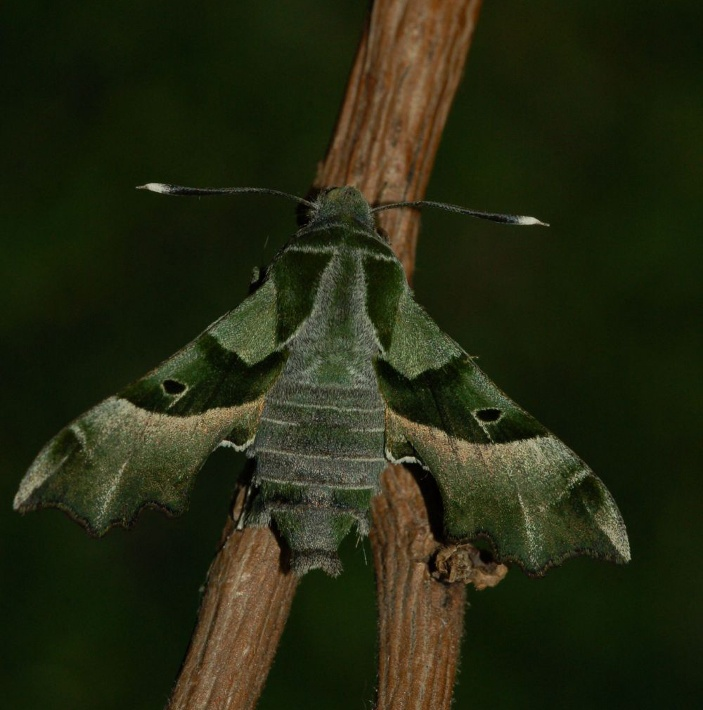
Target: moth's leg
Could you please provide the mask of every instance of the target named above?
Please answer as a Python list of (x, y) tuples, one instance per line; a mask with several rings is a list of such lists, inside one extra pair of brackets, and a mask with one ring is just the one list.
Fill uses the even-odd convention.
[(235, 529), (240, 531), (246, 527), (251, 513), (252, 502), (255, 496), (252, 467), (254, 466), (254, 461), (248, 461), (240, 476), (231, 509), (232, 518), (235, 523)]
[(250, 482), (246, 487), (244, 495), (244, 499), (239, 510), (239, 516), (236, 521), (236, 530), (243, 530), (245, 526), (248, 511), (251, 498), (252, 485)]

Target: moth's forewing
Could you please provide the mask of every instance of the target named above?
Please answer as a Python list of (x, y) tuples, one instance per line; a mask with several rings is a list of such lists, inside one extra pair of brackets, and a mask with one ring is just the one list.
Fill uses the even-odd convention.
[(629, 545), (625, 527), (616, 505), (605, 486), (573, 452), (497, 388), (460, 348), (446, 336), (407, 293), (398, 310), (391, 348), (378, 360), (377, 369), (380, 387), (387, 405), (387, 444), (389, 458), (400, 460), (417, 460), (431, 472), (442, 495), (445, 528), (450, 539), (490, 538), (498, 560), (516, 562), (528, 573), (538, 575), (572, 555), (586, 554), (618, 562), (629, 561)]
[(266, 284), (170, 359), (114, 397), (109, 398), (74, 421), (47, 444), (27, 472), (15, 499), (15, 508), (23, 512), (47, 506), (59, 507), (73, 516), (92, 533), (100, 535), (113, 525), (130, 525), (141, 508), (153, 505), (173, 514), (184, 512), (194, 477), (210, 454), (226, 438), (243, 448), (254, 437), (263, 404), (263, 397), (284, 365), (285, 355), (276, 345), (276, 297), (273, 284)]

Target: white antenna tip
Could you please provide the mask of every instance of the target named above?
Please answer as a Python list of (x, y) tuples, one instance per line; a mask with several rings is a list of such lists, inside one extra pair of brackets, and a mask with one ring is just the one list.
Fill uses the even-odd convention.
[(526, 226), (535, 225), (549, 227), (550, 225), (536, 218), (529, 216), (519, 216), (518, 219), (517, 224)]
[(135, 187), (137, 189), (146, 190), (161, 194), (170, 194), (171, 190), (171, 186), (167, 184), (161, 183), (147, 183), (147, 184)]

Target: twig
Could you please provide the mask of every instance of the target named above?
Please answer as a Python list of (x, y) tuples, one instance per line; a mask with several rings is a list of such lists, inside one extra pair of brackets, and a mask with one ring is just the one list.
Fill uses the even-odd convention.
[(383, 475), (383, 496), (378, 496), (373, 505), (373, 529), (372, 540), (377, 578), (377, 593), (379, 612), (379, 671), (377, 709), (432, 710), (450, 707), (458, 661), (463, 627), (466, 588), (464, 584), (443, 584), (429, 575), (428, 564), (438, 544), (431, 531), (427, 506), (412, 475), (402, 466), (392, 466)]
[[(356, 184), (372, 203), (419, 199), (423, 196), (449, 109), (459, 82), (481, 0), (376, 0), (366, 25), (332, 142), (315, 180), (315, 185)], [(464, 585), (446, 585), (431, 578), (427, 562), (436, 543), (429, 526), (427, 510), (417, 485), (408, 472), (399, 467), (383, 475), (383, 494), (373, 504), (373, 541), (379, 593), (380, 637), (379, 708), (449, 708), (463, 623)], [(231, 524), (225, 529), (224, 542), (211, 568), (196, 629), (168, 710), (242, 710), (254, 707), (262, 689), (289, 612), (297, 581), (280, 563), (281, 550), (273, 533), (267, 529), (234, 530)], [(412, 273), (419, 218), (411, 209), (383, 212), (379, 218), (410, 278)]]
[[(236, 710), (254, 707), (262, 691), (290, 610), (298, 579), (281, 564), (281, 548), (270, 528), (247, 528), (238, 531), (230, 520), (223, 533), (223, 543), (210, 569), (196, 629), (167, 710)], [(243, 498), (243, 488), (239, 496), (239, 508)]]
[[(372, 203), (422, 199), (448, 113), (459, 82), (480, 7), (480, 0), (380, 0), (374, 3), (370, 20), (360, 46), (330, 150), (316, 177), (316, 185), (355, 184)], [(376, 572), (379, 615), (379, 678), (377, 708), (439, 710), (450, 707), (460, 647), (465, 603), (465, 584), (445, 584), (430, 577), (428, 562), (439, 545), (430, 528), (427, 505), (413, 476), (400, 466), (389, 468), (382, 477), (383, 495), (374, 499), (372, 539)], [(419, 221), (416, 211), (395, 210), (381, 213), (380, 222), (411, 279)]]

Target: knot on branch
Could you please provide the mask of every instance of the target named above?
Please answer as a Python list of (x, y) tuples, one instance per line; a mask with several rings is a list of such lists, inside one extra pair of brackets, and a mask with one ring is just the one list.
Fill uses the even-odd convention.
[(433, 555), (430, 562), (432, 576), (439, 581), (451, 584), (458, 583), (473, 584), (477, 591), (496, 586), (506, 575), (508, 571), (507, 566), (493, 560), (488, 553), (468, 543), (446, 545), (438, 548)]

